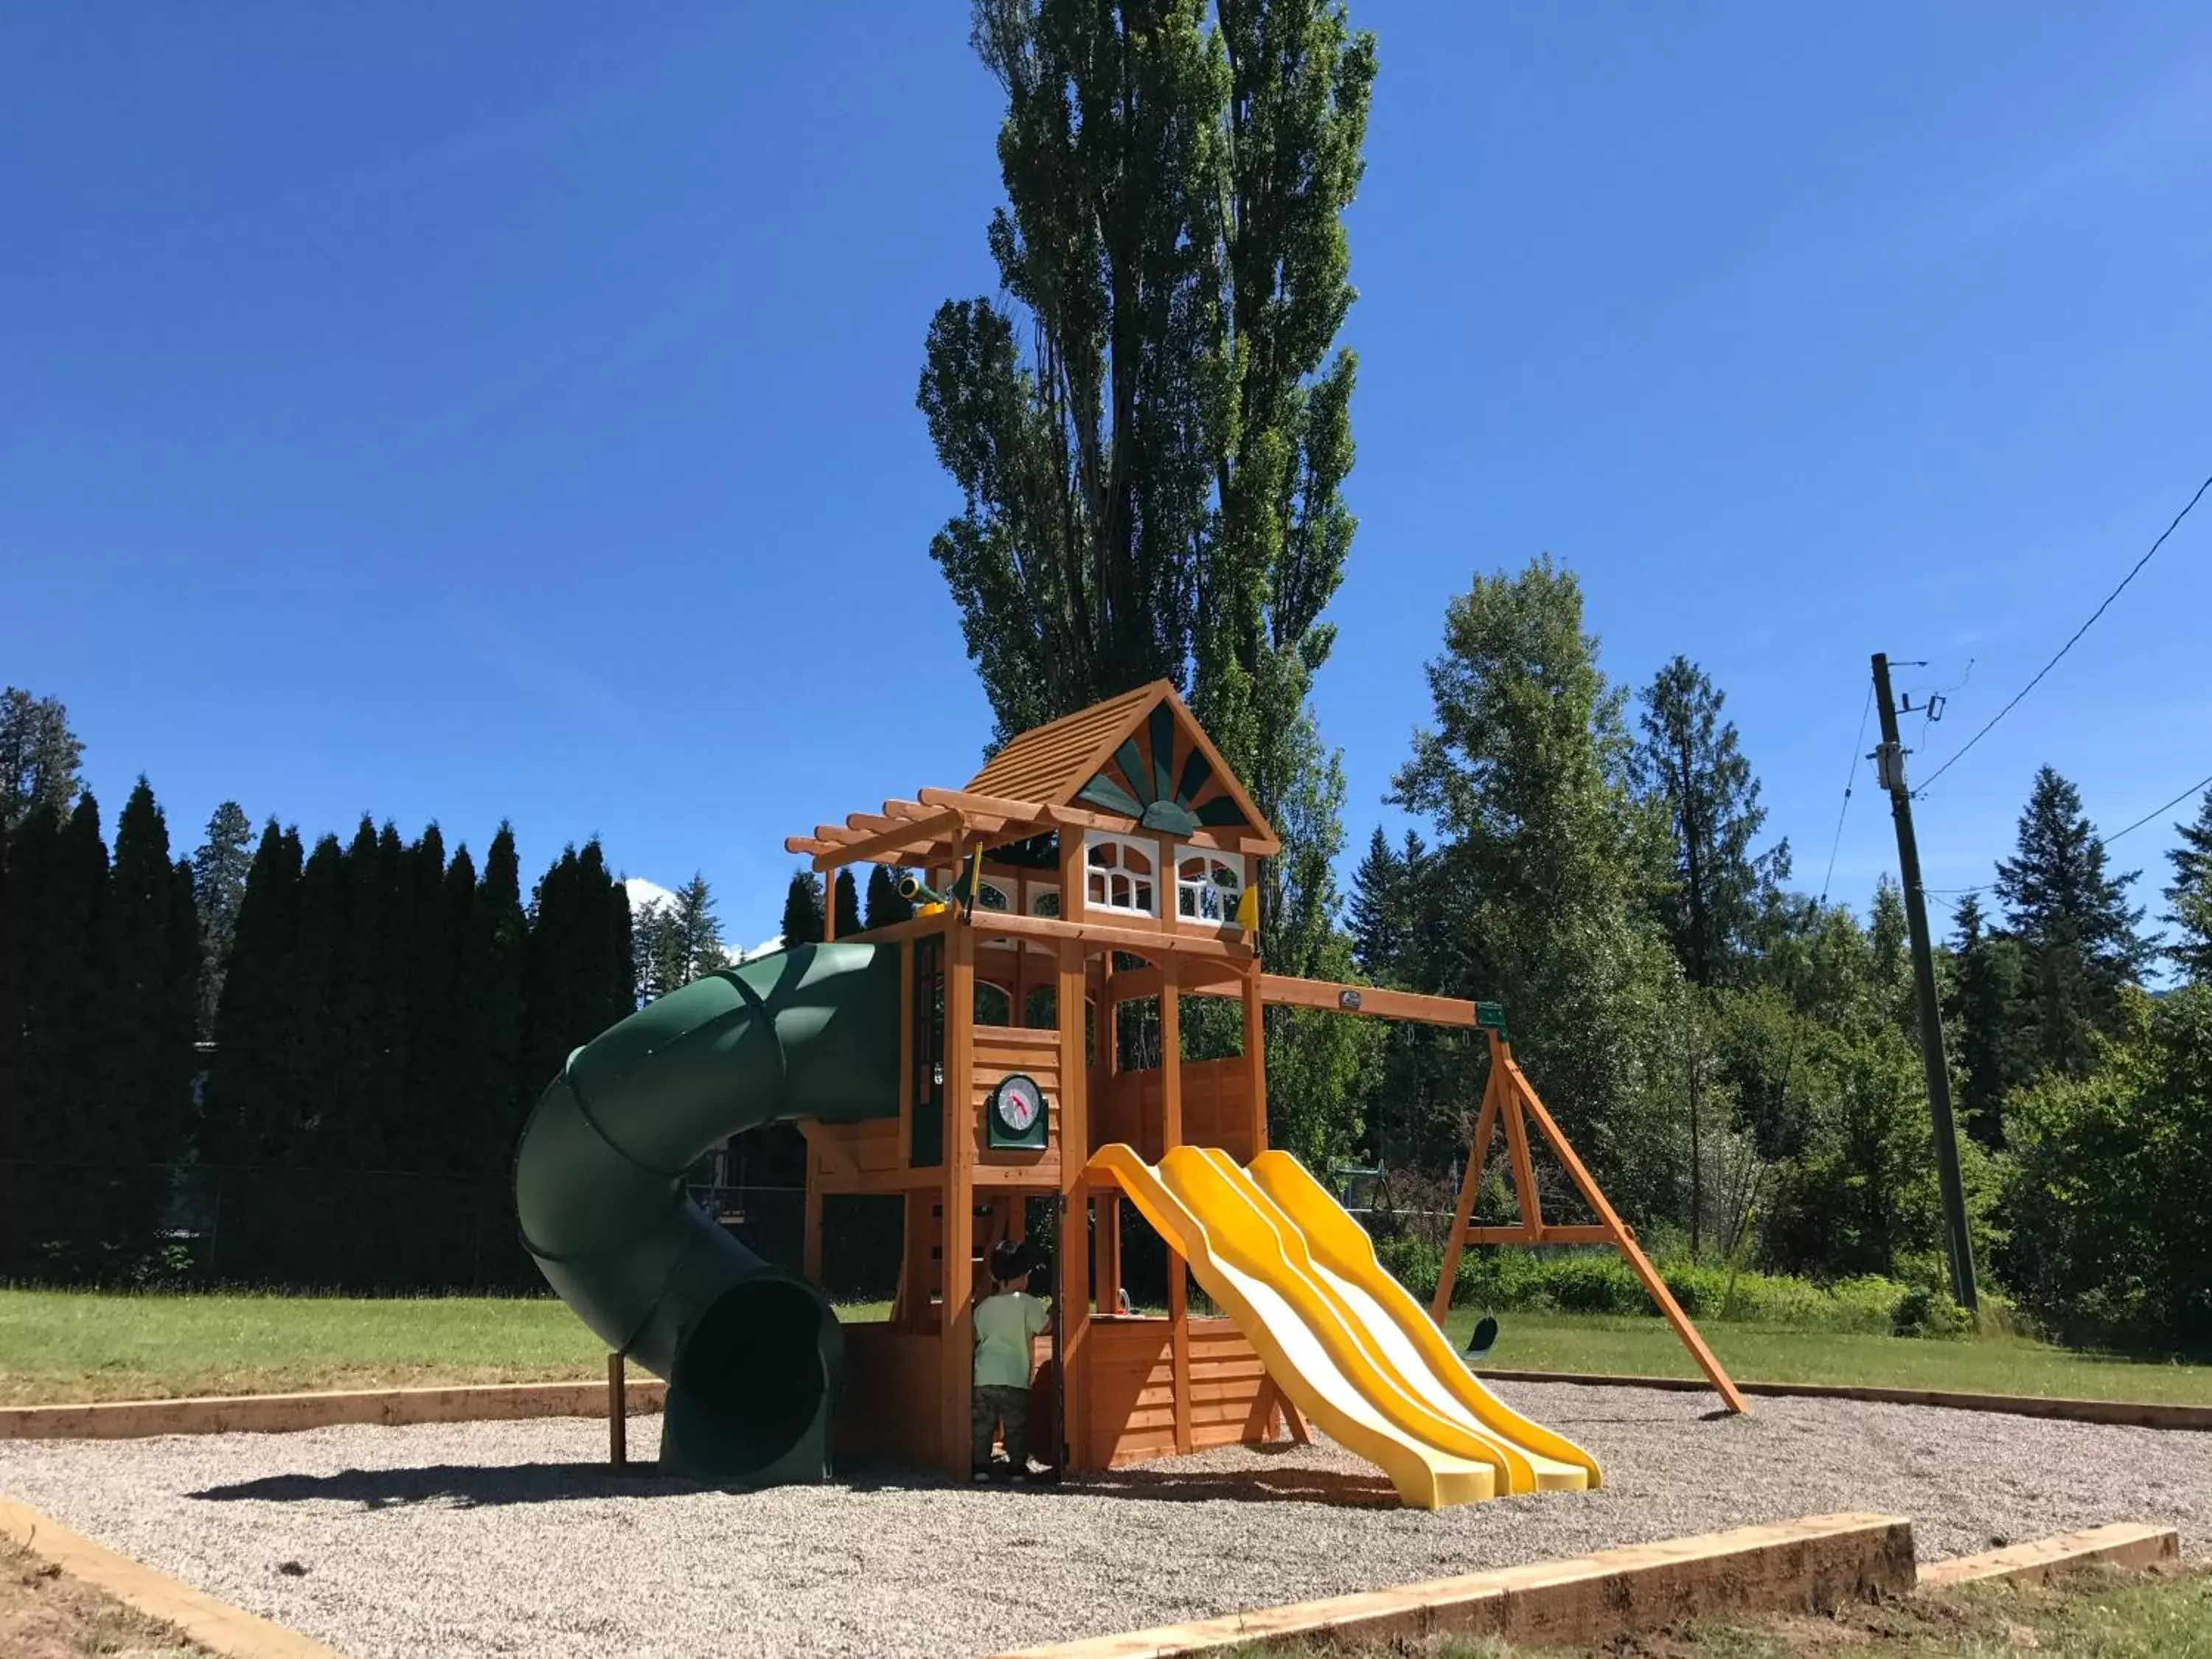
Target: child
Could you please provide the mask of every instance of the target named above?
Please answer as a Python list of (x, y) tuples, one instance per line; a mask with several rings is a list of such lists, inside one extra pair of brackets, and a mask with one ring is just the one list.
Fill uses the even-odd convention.
[(988, 1265), (992, 1292), (978, 1300), (974, 1311), (975, 1352), (971, 1412), (972, 1463), (976, 1480), (990, 1478), (993, 1430), (1003, 1424), (1011, 1474), (1018, 1480), (1027, 1474), (1027, 1418), (1031, 1372), (1031, 1339), (1048, 1327), (1047, 1303), (1026, 1293), (1032, 1263), (1025, 1248), (1004, 1239), (991, 1252)]

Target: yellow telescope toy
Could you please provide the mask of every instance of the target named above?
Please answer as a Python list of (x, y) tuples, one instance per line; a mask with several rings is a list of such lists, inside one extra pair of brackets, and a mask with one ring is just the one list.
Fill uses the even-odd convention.
[(927, 915), (938, 913), (947, 908), (949, 902), (944, 896), (930, 887), (917, 876), (910, 874), (902, 878), (896, 890), (902, 897), (917, 904), (916, 915)]

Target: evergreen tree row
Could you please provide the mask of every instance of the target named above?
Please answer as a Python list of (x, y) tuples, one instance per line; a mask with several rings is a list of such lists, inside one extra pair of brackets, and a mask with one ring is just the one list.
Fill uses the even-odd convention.
[(59, 705), (9, 690), (0, 712), (0, 1278), (109, 1281), (185, 1272), (224, 1280), (383, 1289), (537, 1281), (514, 1236), (507, 1177), (525, 1116), (571, 1048), (636, 1006), (629, 902), (596, 842), (566, 849), (525, 898), (512, 831), (502, 824), (478, 865), (432, 824), (411, 842), (365, 816), (348, 842), (325, 836), (308, 850), (296, 831), (270, 821), (256, 844), (236, 803), (218, 807), (197, 853), (179, 859), (151, 787), (141, 778), (116, 821), (112, 852)]

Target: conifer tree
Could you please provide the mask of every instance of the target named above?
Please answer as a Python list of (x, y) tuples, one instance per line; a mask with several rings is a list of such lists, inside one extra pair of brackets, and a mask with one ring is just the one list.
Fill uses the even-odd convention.
[(474, 883), (462, 945), (457, 1046), (459, 1124), (468, 1146), (471, 1171), (481, 1178), (498, 1178), (509, 1169), (523, 1117), (550, 1078), (524, 1083), (524, 988), (528, 928), (520, 898), (519, 864), (512, 828), (503, 821), (488, 848), (480, 881)]
[(207, 1159), (228, 1165), (267, 1165), (289, 1161), (295, 1155), (300, 1058), (295, 1026), (300, 999), (296, 952), (304, 856), (298, 834), (268, 820), (249, 867), (237, 915), (234, 941), (219, 1000), (203, 1146)]
[(355, 1126), (349, 1120), (356, 1098), (343, 1069), (360, 1046), (349, 1031), (341, 1032), (341, 1021), (356, 1012), (361, 999), (349, 966), (347, 852), (333, 834), (320, 837), (307, 857), (301, 872), (291, 985), (292, 1049), (290, 1123), (283, 1138), (282, 1162), (301, 1168), (337, 1168), (356, 1151), (344, 1145)]
[(2128, 907), (2124, 895), (2137, 874), (2107, 875), (2106, 850), (2082, 810), (2077, 789), (2048, 765), (2039, 770), (2020, 823), (2016, 857), (1998, 865), (1995, 889), (2008, 906), (2008, 931), (2021, 942), (2025, 973), (2024, 994), (2038, 1058), (2045, 1066), (2076, 1077), (2087, 1075), (2095, 1059), (2091, 1034), (2117, 1035), (2122, 1026), (2121, 988), (2135, 981), (2151, 953), (2137, 931), (2143, 911)]
[(1764, 890), (1789, 872), (1787, 842), (1758, 857), (1750, 849), (1765, 818), (1757, 781), (1741, 752), (1735, 724), (1721, 716), (1725, 699), (1702, 669), (1679, 654), (1662, 668), (1642, 694), (1641, 737), (1633, 758), (1639, 787), (1663, 807), (1673, 831), (1675, 878), (1658, 905), (1679, 960), (1692, 981), (1705, 988), (1739, 980)]
[(788, 886), (781, 921), (781, 943), (785, 949), (822, 941), (823, 936), (823, 884), (818, 874), (804, 870), (794, 872)]
[(402, 985), (406, 1078), (391, 1115), (398, 1121), (402, 1168), (459, 1173), (465, 1168), (465, 1155), (450, 1128), (461, 1120), (453, 1102), (461, 930), (465, 925), (465, 905), (457, 913), (447, 884), (448, 869), (441, 830), (433, 822), (405, 852), (405, 915)]
[(58, 699), (37, 697), (28, 691), (9, 686), (0, 691), (0, 836), (10, 831), (40, 805), (51, 809), (58, 821), (66, 819), (79, 790), (82, 744), (69, 727), (65, 708)]
[(1347, 909), (1354, 961), (1364, 972), (1379, 982), (1392, 982), (1404, 968), (1411, 941), (1412, 874), (1406, 858), (1392, 847), (1379, 824), (1372, 832), (1368, 849), (1356, 872)]
[[(0, 830), (0, 1206), (8, 1201), (11, 1188), (4, 1165), (15, 1154), (18, 1105), (15, 1091), (21, 1033), (21, 1021), (17, 957), (21, 948), (10, 880), (8, 834)], [(0, 1241), (0, 1273), (6, 1270), (4, 1241)]]
[(2003, 1102), (2013, 1087), (2026, 1079), (2027, 1069), (2020, 1055), (2015, 1024), (2020, 987), (2020, 963), (2016, 943), (1989, 931), (1978, 901), (1971, 893), (1961, 901), (1955, 914), (1956, 932), (1950, 951), (1954, 982), (1949, 1005), (1959, 1035), (1951, 1050), (1961, 1075), (1960, 1103), (1970, 1133), (1995, 1150), (2004, 1146)]
[[(584, 981), (579, 1002), (580, 1042), (634, 1012), (636, 988), (633, 966), (630, 912), (627, 890), (609, 868), (600, 841), (594, 836), (579, 856), (580, 877), (586, 903), (584, 953), (579, 966)], [(719, 939), (711, 945), (714, 967), (721, 964)], [(695, 878), (703, 900), (706, 896), (706, 882)]]
[(2175, 941), (2166, 952), (2184, 976), (2193, 984), (2212, 984), (2212, 788), (2203, 794), (2195, 822), (2175, 825), (2180, 843), (2168, 853), (2174, 879), (2163, 891), (2172, 908), (2162, 918), (2177, 929)]
[(109, 862), (96, 799), (88, 790), (81, 796), (55, 839), (46, 932), (27, 966), (35, 979), (27, 1000), (24, 1080), (30, 1087), (29, 1111), (54, 1166), (39, 1197), (46, 1218), (40, 1231), (60, 1253), (52, 1258), (58, 1271), (78, 1278), (99, 1273), (115, 1218), (109, 1197), (114, 1147), (106, 1043), (110, 1033), (103, 977), (110, 961), (107, 947)]
[(0, 1274), (27, 1279), (43, 1271), (55, 1220), (64, 1209), (53, 1197), (62, 1121), (69, 1105), (64, 1053), (55, 1023), (69, 1008), (65, 930), (70, 925), (59, 877), (63, 817), (43, 799), (26, 811), (10, 836), (0, 836), (6, 854), (8, 890), (0, 985), (12, 999), (11, 1022), (0, 1034), (0, 1058), (12, 1071), (12, 1085), (0, 1095)]
[(837, 872), (835, 888), (836, 935), (840, 939), (848, 938), (862, 930), (859, 890), (850, 869), (842, 869)]
[(668, 913), (666, 951), (674, 964), (677, 977), (664, 988), (672, 989), (726, 966), (731, 959), (723, 945), (710, 885), (701, 872), (697, 872), (678, 890)]
[(85, 1131), (87, 1147), (118, 1182), (118, 1206), (107, 1219), (102, 1243), (119, 1251), (149, 1243), (168, 1188), (167, 1167), (181, 1158), (185, 1146), (198, 1006), (198, 939), (189, 902), (180, 917), (166, 822), (147, 780), (140, 777), (118, 821), (107, 902), (102, 994), (92, 1012), (102, 1027), (98, 1037), (101, 1077)]
[[(342, 855), (336, 876), (338, 898), (327, 947), (331, 957), (328, 1069), (319, 1098), (321, 1113), (316, 1137), (318, 1164), (332, 1171), (392, 1167), (380, 1111), (386, 1074), (384, 1059), (390, 1045), (387, 939), (394, 924), (377, 825), (364, 813)], [(313, 857), (306, 873), (312, 890), (317, 871)]]
[(218, 806), (210, 818), (203, 844), (192, 856), (194, 890), (204, 947), (199, 1031), (203, 1038), (213, 1036), (224, 975), (235, 936), (237, 914), (253, 855), (252, 828), (238, 802), (227, 800)]
[(914, 913), (913, 902), (901, 895), (897, 886), (903, 872), (892, 866), (878, 865), (872, 867), (865, 894), (864, 928), (871, 930), (910, 920)]

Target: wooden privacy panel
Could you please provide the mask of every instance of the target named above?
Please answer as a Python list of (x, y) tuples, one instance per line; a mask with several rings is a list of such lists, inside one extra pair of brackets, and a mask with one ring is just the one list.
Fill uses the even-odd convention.
[[(1242, 1056), (1183, 1064), (1181, 1069), (1183, 1138), (1187, 1144), (1221, 1147), (1241, 1164), (1254, 1156), (1250, 1076)], [(1095, 1119), (1092, 1150), (1117, 1141), (1133, 1146), (1147, 1162), (1157, 1162), (1164, 1152), (1162, 1074), (1157, 1068), (1118, 1073), (1107, 1080)]]
[[(1091, 1467), (1109, 1467), (1174, 1455), (1176, 1449), (1170, 1323), (1165, 1319), (1099, 1318), (1092, 1321), (1090, 1337), (1091, 1438), (1086, 1462)], [(1261, 1439), (1267, 1434), (1260, 1405), (1265, 1370), (1258, 1353), (1229, 1319), (1190, 1319), (1188, 1327), (1191, 1367), (1191, 1420), (1194, 1449)]]
[(856, 1323), (843, 1326), (850, 1370), (849, 1389), (836, 1416), (835, 1451), (842, 1456), (880, 1456), (928, 1465), (939, 1459), (939, 1334), (879, 1323)]
[[(965, 1100), (975, 1150), (977, 1187), (1019, 1186), (1057, 1189), (1060, 1172), (1061, 1079), (1058, 1030), (980, 1025), (974, 1026), (972, 1075)], [(1040, 1085), (1048, 1103), (1050, 1131), (1047, 1147), (1042, 1150), (990, 1149), (984, 1103), (990, 1091), (1006, 1076), (1015, 1072), (1029, 1075)]]

